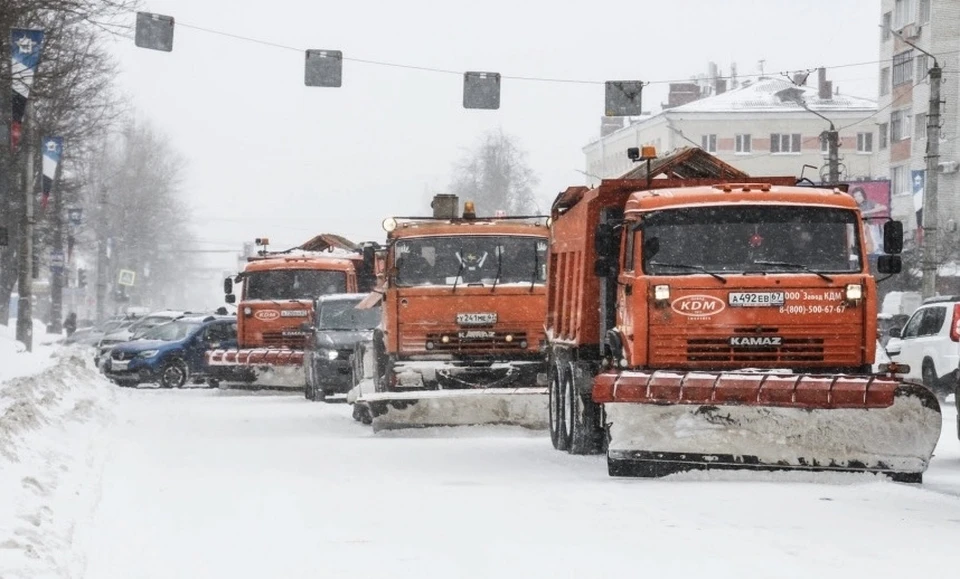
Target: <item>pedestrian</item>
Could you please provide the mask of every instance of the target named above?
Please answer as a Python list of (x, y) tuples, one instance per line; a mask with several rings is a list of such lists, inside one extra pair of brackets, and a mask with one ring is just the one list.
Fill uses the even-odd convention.
[(70, 336), (75, 332), (77, 325), (77, 317), (75, 312), (69, 312), (63, 325), (68, 337)]

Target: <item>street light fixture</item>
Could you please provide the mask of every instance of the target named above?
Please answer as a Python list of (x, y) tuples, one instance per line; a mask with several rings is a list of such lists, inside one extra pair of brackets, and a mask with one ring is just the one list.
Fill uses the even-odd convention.
[(829, 184), (834, 185), (838, 184), (840, 179), (839, 160), (839, 137), (838, 132), (832, 120), (807, 106), (802, 98), (803, 90), (796, 87), (790, 87), (774, 93), (782, 102), (794, 104), (815, 115), (823, 119), (829, 123), (829, 130), (825, 132), (828, 146), (828, 176)]

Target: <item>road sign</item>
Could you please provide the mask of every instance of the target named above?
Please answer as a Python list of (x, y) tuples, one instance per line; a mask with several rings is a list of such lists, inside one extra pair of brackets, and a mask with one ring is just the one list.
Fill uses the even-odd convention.
[(82, 221), (82, 208), (67, 208), (68, 220), (70, 225), (79, 226)]
[(118, 284), (125, 286), (135, 286), (135, 279), (136, 275), (134, 271), (130, 270), (120, 270), (118, 278)]
[(64, 255), (62, 251), (52, 250), (50, 254), (50, 258), (49, 263), (52, 268), (62, 268), (64, 265)]

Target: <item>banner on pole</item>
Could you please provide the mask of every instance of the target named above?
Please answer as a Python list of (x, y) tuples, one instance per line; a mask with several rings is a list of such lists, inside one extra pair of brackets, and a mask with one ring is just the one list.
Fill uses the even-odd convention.
[(63, 141), (62, 137), (44, 137), (42, 140), (42, 189), (41, 208), (45, 211), (47, 207), (62, 154)]
[(44, 31), (34, 29), (12, 28), (11, 33), (12, 110), (12, 118), (10, 136), (12, 150), (18, 149), (22, 133), (22, 125), (26, 109), (27, 100), (34, 80), (34, 73), (39, 63), (44, 36)]

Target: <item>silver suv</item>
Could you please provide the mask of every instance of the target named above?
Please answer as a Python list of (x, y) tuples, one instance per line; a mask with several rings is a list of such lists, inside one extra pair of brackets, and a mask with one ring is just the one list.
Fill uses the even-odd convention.
[(895, 362), (909, 365), (910, 370), (905, 377), (921, 381), (942, 399), (960, 387), (960, 296), (937, 296), (924, 300), (902, 328), (890, 329), (891, 340), (886, 345), (887, 352)]

